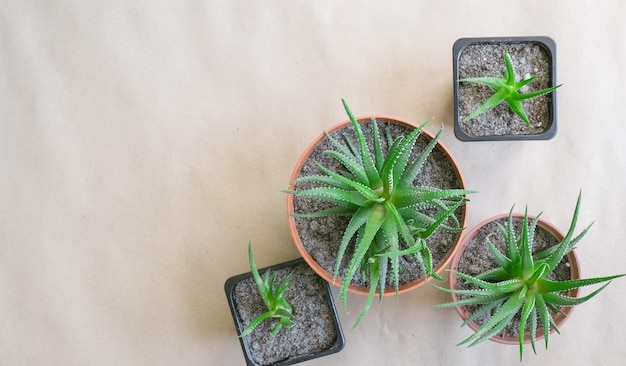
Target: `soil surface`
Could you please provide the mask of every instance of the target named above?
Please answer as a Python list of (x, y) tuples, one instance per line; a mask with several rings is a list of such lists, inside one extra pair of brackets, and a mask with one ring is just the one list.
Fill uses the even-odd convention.
[[(350, 216), (337, 216), (316, 219), (300, 218), (295, 218), (296, 226), (302, 242), (306, 249), (313, 257), (317, 263), (333, 275), (339, 246), (344, 232), (350, 220)], [(436, 147), (429, 156), (423, 168), (414, 181), (415, 185), (434, 187), (442, 189), (451, 188), (461, 188), (461, 181), (453, 164), (442, 151)], [(327, 139), (323, 139), (315, 149), (303, 167), (299, 176), (307, 176), (321, 173), (315, 161), (332, 170), (340, 169), (343, 165), (323, 151), (334, 149)], [(439, 230), (426, 241), (432, 253), (434, 269), (438, 267), (452, 252), (460, 234), (444, 232)], [(420, 266), (409, 256), (404, 256), (399, 258), (400, 270), (400, 285), (417, 280), (422, 277)], [(406, 126), (393, 123), (385, 119), (376, 119), (380, 133), (383, 151), (387, 151), (387, 143), (383, 137), (388, 126), (390, 134), (393, 138), (408, 135), (412, 129)], [(294, 197), (294, 213), (309, 213), (334, 205), (304, 197)], [(413, 151), (412, 160), (427, 146), (430, 139), (421, 135), (418, 140)], [(354, 245), (350, 245), (345, 254), (338, 278), (342, 278), (347, 269), (347, 264), (353, 253)], [(347, 134), (350, 138), (355, 139), (354, 129), (350, 126), (331, 134), (335, 139), (342, 141), (342, 135)], [(373, 145), (371, 139), (371, 122), (363, 121), (361, 125), (371, 151), (373, 151)], [(361, 275), (358, 271), (351, 283), (361, 286), (369, 287), (369, 277)], [(465, 209), (463, 205), (455, 214), (462, 224)], [(297, 184), (296, 190), (302, 190), (314, 186), (308, 183)], [(388, 274), (387, 282), (388, 286), (392, 283)]]
[[(486, 85), (462, 81), (459, 85), (459, 122), (462, 129), (469, 135), (475, 136), (508, 135), (534, 135), (542, 133), (550, 127), (550, 110), (549, 105), (552, 99), (552, 93), (522, 101), (522, 105), (531, 124), (529, 127), (522, 119), (509, 109), (508, 105), (505, 101), (493, 109), (485, 112), (470, 120), (463, 120), (493, 95), (494, 90)], [(458, 67), (459, 79), (477, 77), (502, 77), (505, 69), (504, 52), (508, 52), (512, 59), (516, 83), (531, 76), (537, 77), (534, 81), (520, 89), (521, 94), (552, 87), (551, 72), (552, 68), (550, 56), (543, 47), (536, 43), (482, 43), (468, 46), (459, 54)]]
[[(296, 324), (290, 328), (283, 327), (274, 337), (269, 335), (279, 320), (273, 318), (264, 321), (248, 335), (243, 338), (250, 351), (252, 359), (259, 365), (269, 365), (279, 361), (296, 358), (313, 353), (322, 352), (332, 347), (338, 336), (324, 281), (303, 262), (295, 266), (278, 269), (271, 272), (277, 275), (276, 283), (291, 273), (292, 286), (286, 290), (285, 297), (292, 306), (294, 313), (293, 319)], [(246, 326), (259, 315), (267, 311), (253, 278), (249, 277), (236, 285), (233, 291), (233, 296), (241, 323)]]
[[(497, 222), (506, 227), (508, 218), (504, 218), (488, 223), (480, 229), (465, 248), (459, 262), (457, 271), (470, 275), (475, 276), (489, 269), (497, 268), (498, 264), (494, 256), (489, 249), (486, 242), (487, 237), (503, 254), (505, 251), (505, 245), (504, 240), (496, 223)], [(555, 238), (546, 230), (537, 225), (533, 245), (533, 253), (537, 253), (556, 245), (560, 242)], [(548, 277), (548, 279), (559, 281), (570, 279), (570, 265), (566, 255), (553, 272)], [(519, 333), (519, 327), (520, 315), (519, 312), (510, 324), (500, 333), (496, 337), (503, 335), (517, 337)], [(456, 289), (477, 289), (475, 285), (465, 282), (462, 278), (458, 278)], [(517, 239), (521, 231), (522, 219), (513, 218), (513, 223)], [(480, 326), (490, 319), (490, 314), (480, 318), (475, 321)], [(470, 314), (478, 308), (478, 306), (465, 306)]]

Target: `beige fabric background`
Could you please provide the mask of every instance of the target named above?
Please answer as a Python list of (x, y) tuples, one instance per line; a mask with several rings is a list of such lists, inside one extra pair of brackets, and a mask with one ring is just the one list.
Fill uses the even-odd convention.
[[(621, 1), (256, 1), (225, 0), (219, 1), (37, 1), (3, 0), (0, 7), (0, 365), (243, 365), (243, 359), (222, 287), (227, 277), (247, 271), (246, 245), (251, 240), (260, 267), (298, 257), (288, 232), (284, 189), (301, 150), (324, 129), (345, 118), (339, 99), (345, 98), (357, 114), (383, 113), (419, 122), (435, 116), (431, 131), (443, 123), (446, 129), (442, 139), (459, 161), (470, 189), (479, 190), (470, 203), (469, 227), (516, 204), (567, 228), (579, 189), (584, 192), (580, 224), (597, 221), (579, 249), (585, 277), (626, 272), (623, 222), (626, 155), (624, 112), (626, 5)], [(559, 133), (549, 142), (460, 143), (452, 133), (452, 43), (461, 36), (548, 35), (558, 44), (558, 102)], [(308, 364), (373, 365), (387, 364), (474, 365), (517, 364), (517, 349), (488, 342), (472, 349), (454, 346), (469, 334), (454, 311), (431, 308), (448, 297), (428, 286), (374, 306), (357, 330), (349, 330), (364, 300), (351, 295), (350, 313), (340, 312), (348, 343), (341, 353)], [(546, 352), (542, 347), (536, 357), (527, 347), (523, 364), (620, 365), (626, 357), (623, 344), (625, 279), (620, 279), (592, 301), (579, 307)]]

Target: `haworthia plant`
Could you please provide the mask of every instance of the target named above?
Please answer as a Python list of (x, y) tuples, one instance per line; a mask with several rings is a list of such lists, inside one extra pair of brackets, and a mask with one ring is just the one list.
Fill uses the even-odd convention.
[(441, 130), (412, 161), (411, 156), (417, 140), (428, 121), (407, 135), (388, 142), (388, 151), (383, 151), (380, 133), (375, 118), (371, 122), (373, 153), (367, 143), (363, 130), (346, 103), (342, 100), (344, 107), (356, 134), (356, 141), (344, 135), (345, 144), (327, 134), (327, 138), (335, 149), (324, 152), (341, 162), (344, 169), (333, 171), (317, 163), (322, 175), (299, 177), (293, 184), (308, 182), (316, 183), (317, 187), (301, 190), (285, 191), (300, 197), (307, 197), (335, 204), (331, 208), (311, 213), (294, 215), (299, 217), (314, 218), (348, 214), (351, 218), (342, 238), (337, 255), (334, 273), (334, 279), (338, 277), (340, 266), (349, 245), (354, 245), (346, 273), (343, 277), (340, 291), (344, 310), (349, 285), (358, 271), (369, 277), (370, 288), (366, 303), (354, 325), (358, 325), (369, 309), (378, 289), (380, 302), (387, 285), (387, 276), (389, 268), (391, 284), (398, 292), (400, 271), (399, 256), (411, 255), (419, 265), (425, 280), (429, 276), (442, 279), (433, 269), (432, 255), (425, 241), (438, 229), (459, 233), (463, 229), (454, 214), (455, 210), (467, 201), (465, 195), (474, 192), (462, 189), (443, 189), (415, 186), (414, 182), (430, 153), (436, 145), (441, 134)]
[(495, 90), (495, 93), (479, 107), (463, 120), (469, 120), (488, 110), (493, 109), (501, 103), (506, 102), (511, 110), (515, 113), (529, 126), (530, 122), (521, 103), (522, 100), (529, 99), (549, 93), (561, 86), (562, 84), (548, 88), (528, 93), (519, 93), (519, 90), (524, 86), (534, 81), (537, 77), (531, 77), (524, 79), (519, 82), (515, 82), (515, 74), (513, 68), (512, 60), (509, 54), (505, 52), (504, 57), (506, 66), (504, 73), (503, 78), (493, 77), (480, 77), (459, 79), (459, 82), (470, 82), (483, 84), (488, 86)]
[[(489, 318), (482, 326), (460, 344), (476, 345), (501, 332), (518, 313), (521, 318), (519, 329), (519, 354), (522, 361), (525, 328), (529, 330), (532, 349), (536, 353), (535, 345), (538, 326), (543, 328), (546, 350), (550, 339), (550, 328), (559, 332), (551, 313), (560, 312), (560, 307), (568, 307), (581, 304), (595, 296), (614, 279), (625, 275), (617, 275), (585, 279), (573, 279), (562, 281), (556, 281), (548, 279), (564, 256), (568, 254), (590, 229), (590, 225), (574, 237), (581, 199), (579, 194), (570, 228), (561, 243), (535, 254), (532, 254), (535, 230), (541, 213), (529, 222), (526, 209), (518, 240), (513, 227), (512, 208), (509, 214), (507, 226), (498, 224), (500, 235), (504, 238), (505, 249), (503, 254), (488, 238), (486, 244), (497, 260), (499, 266), (473, 277), (457, 271), (457, 276), (478, 288), (475, 289), (449, 289), (437, 286), (441, 290), (462, 296), (459, 300), (440, 305), (437, 307), (450, 307), (472, 305), (481, 305), (462, 325), (465, 325), (480, 317), (488, 314)], [(606, 283), (601, 287), (584, 297), (576, 298), (566, 296), (561, 292), (599, 283)]]
[(272, 337), (284, 327), (291, 327), (295, 325), (292, 319), (293, 315), (292, 305), (285, 299), (285, 292), (292, 284), (289, 280), (289, 275), (284, 277), (279, 283), (275, 284), (276, 280), (276, 275), (270, 276), (270, 271), (268, 268), (261, 277), (257, 269), (252, 252), (250, 243), (248, 249), (249, 261), (253, 277), (264, 303), (268, 311), (259, 315), (249, 323), (239, 337), (243, 337), (249, 334), (263, 321), (270, 318), (278, 318), (279, 321), (270, 334)]

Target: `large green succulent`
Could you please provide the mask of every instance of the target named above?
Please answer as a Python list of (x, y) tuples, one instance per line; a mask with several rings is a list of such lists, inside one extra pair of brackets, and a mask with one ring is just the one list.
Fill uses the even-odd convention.
[[(442, 189), (414, 186), (413, 183), (430, 153), (438, 142), (441, 130), (419, 154), (416, 159), (411, 160), (411, 154), (417, 140), (427, 122), (404, 137), (399, 137), (394, 141), (389, 141), (388, 150), (384, 153), (376, 120), (372, 118), (373, 155), (368, 145), (362, 129), (346, 103), (342, 101), (356, 134), (356, 142), (345, 136), (346, 145), (327, 135), (335, 150), (324, 151), (340, 162), (345, 169), (333, 171), (317, 163), (323, 174), (298, 178), (293, 184), (308, 182), (316, 183), (318, 187), (301, 190), (285, 191), (297, 196), (308, 197), (332, 203), (333, 207), (312, 213), (294, 215), (299, 217), (314, 218), (338, 215), (350, 215), (351, 219), (343, 235), (337, 255), (334, 274), (337, 279), (342, 260), (349, 245), (355, 246), (341, 285), (342, 304), (345, 310), (348, 287), (358, 270), (370, 278), (370, 290), (366, 303), (355, 324), (359, 323), (368, 311), (378, 288), (380, 301), (387, 284), (387, 273), (390, 264), (390, 277), (397, 294), (399, 283), (399, 256), (411, 255), (420, 266), (425, 279), (429, 276), (441, 279), (433, 269), (431, 252), (424, 241), (438, 229), (456, 232), (463, 230), (453, 212), (466, 201), (465, 195), (474, 192), (461, 189)], [(450, 217), (453, 224), (444, 224)]]
[[(521, 318), (519, 329), (519, 344), (520, 360), (522, 359), (525, 329), (529, 329), (532, 348), (536, 354), (535, 346), (537, 329), (540, 325), (544, 330), (546, 350), (548, 346), (551, 327), (558, 331), (551, 313), (561, 312), (560, 308), (578, 305), (592, 298), (607, 286), (610, 281), (623, 275), (584, 279), (576, 279), (557, 281), (548, 279), (564, 256), (569, 253), (587, 232), (591, 224), (574, 238), (574, 232), (578, 216), (581, 198), (579, 194), (570, 228), (560, 243), (533, 255), (532, 252), (535, 230), (540, 215), (530, 222), (526, 211), (523, 220), (518, 240), (513, 228), (512, 209), (509, 214), (507, 226), (498, 224), (500, 233), (504, 239), (505, 253), (500, 252), (488, 238), (486, 242), (500, 266), (475, 276), (457, 272), (457, 276), (478, 288), (474, 289), (449, 289), (437, 286), (441, 290), (463, 296), (460, 300), (440, 305), (437, 307), (448, 307), (472, 305), (479, 305), (478, 309), (465, 321), (463, 325), (490, 313), (489, 319), (469, 337), (460, 343), (472, 346), (482, 342), (499, 333), (518, 313)], [(563, 292), (581, 287), (606, 282), (602, 287), (583, 297), (575, 298), (564, 295)]]
[(293, 327), (295, 324), (292, 319), (293, 315), (292, 307), (286, 299), (284, 294), (287, 289), (292, 284), (289, 280), (289, 275), (284, 277), (280, 282), (275, 285), (276, 279), (276, 275), (270, 276), (270, 269), (266, 270), (261, 278), (257, 269), (252, 252), (250, 243), (248, 248), (249, 256), (249, 261), (253, 277), (265, 305), (268, 311), (261, 314), (251, 321), (239, 337), (243, 337), (249, 334), (263, 321), (270, 318), (278, 318), (279, 322), (275, 326), (270, 335), (273, 336), (284, 327)]
[(510, 110), (517, 114), (528, 126), (530, 123), (523, 107), (520, 101), (543, 95), (553, 91), (563, 84), (529, 93), (519, 93), (519, 89), (528, 84), (536, 79), (536, 77), (530, 77), (519, 82), (515, 83), (515, 76), (510, 55), (505, 52), (504, 57), (506, 65), (504, 72), (503, 78), (493, 77), (481, 77), (460, 79), (459, 82), (470, 82), (484, 84), (495, 90), (495, 93), (479, 107), (463, 120), (469, 120), (474, 118), (483, 112), (494, 108), (505, 100), (509, 106)]

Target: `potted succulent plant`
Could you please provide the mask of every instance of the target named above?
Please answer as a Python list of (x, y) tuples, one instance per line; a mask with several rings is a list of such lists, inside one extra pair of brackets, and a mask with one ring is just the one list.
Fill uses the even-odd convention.
[(553, 138), (557, 131), (556, 108), (556, 95), (553, 91), (561, 85), (555, 85), (556, 77), (556, 44), (550, 37), (495, 37), (493, 38), (462, 38), (456, 41), (453, 47), (454, 113), (455, 134), (459, 140), (466, 141), (521, 140), (544, 140)]
[(255, 263), (250, 245), (248, 251), (251, 272), (231, 277), (225, 283), (226, 295), (247, 365), (289, 365), (339, 352), (344, 346), (344, 337), (328, 283), (312, 271), (301, 258), (258, 270)]
[[(572, 306), (578, 305), (592, 298), (608, 285), (610, 281), (623, 275), (584, 279), (580, 279), (578, 261), (573, 250), (589, 229), (591, 224), (579, 234), (574, 236), (581, 199), (579, 195), (570, 228), (565, 236), (556, 228), (540, 218), (541, 213), (535, 217), (517, 214), (500, 215), (484, 221), (468, 232), (452, 262), (448, 288), (437, 287), (452, 294), (452, 301), (437, 307), (455, 307), (464, 321), (462, 325), (468, 325), (475, 332), (460, 343), (472, 346), (489, 339), (501, 343), (519, 345), (520, 360), (522, 359), (524, 343), (530, 343), (536, 354), (535, 342), (544, 337), (547, 350), (551, 330), (559, 331), (559, 327), (571, 312)], [(602, 287), (583, 297), (578, 297), (578, 288), (599, 283), (605, 283)]]
[(438, 141), (442, 130), (434, 137), (423, 129), (426, 123), (418, 127), (405, 121), (380, 116), (356, 119), (343, 100), (349, 119), (317, 138), (302, 155), (292, 175), (288, 198), (288, 213), (292, 236), (300, 252), (309, 265), (328, 282), (339, 283), (343, 307), (346, 308), (347, 291), (368, 295), (366, 303), (355, 323), (355, 327), (367, 312), (376, 294), (381, 302), (384, 294), (397, 294), (419, 286), (431, 277), (442, 279), (437, 273), (446, 265), (455, 247), (465, 222), (467, 194), (461, 174), (448, 151)]

